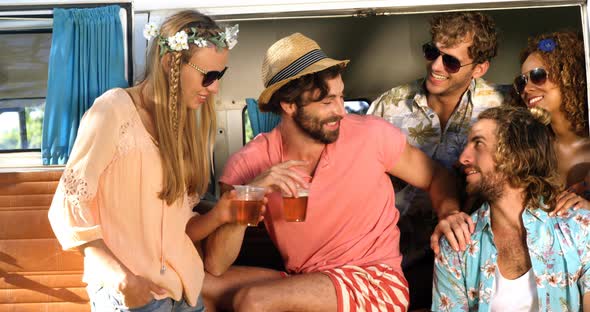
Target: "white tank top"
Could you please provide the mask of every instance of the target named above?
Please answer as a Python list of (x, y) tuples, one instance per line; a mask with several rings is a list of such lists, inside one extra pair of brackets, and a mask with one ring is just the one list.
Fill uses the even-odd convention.
[(507, 311), (516, 312), (521, 312), (538, 311), (539, 307), (537, 294), (535, 277), (532, 271), (532, 268), (519, 278), (512, 280), (504, 278), (497, 267), (495, 273), (495, 283), (494, 292), (491, 299), (491, 312), (503, 312)]

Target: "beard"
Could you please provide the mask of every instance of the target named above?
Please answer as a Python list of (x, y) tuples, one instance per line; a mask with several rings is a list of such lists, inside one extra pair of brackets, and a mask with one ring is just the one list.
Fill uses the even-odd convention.
[(491, 203), (495, 202), (503, 196), (503, 187), (506, 182), (506, 178), (502, 174), (495, 172), (485, 174), (481, 172), (480, 168), (474, 168), (480, 173), (481, 177), (480, 181), (473, 184), (467, 184), (466, 189), (467, 193), (487, 202)]
[(339, 128), (335, 130), (331, 131), (327, 131), (323, 130), (323, 125), (331, 122), (340, 121), (343, 117), (336, 116), (330, 117), (322, 120), (317, 117), (312, 115), (305, 112), (303, 106), (299, 106), (297, 110), (293, 117), (294, 122), (301, 130), (312, 138), (324, 144), (329, 144), (334, 142), (338, 139), (339, 133)]

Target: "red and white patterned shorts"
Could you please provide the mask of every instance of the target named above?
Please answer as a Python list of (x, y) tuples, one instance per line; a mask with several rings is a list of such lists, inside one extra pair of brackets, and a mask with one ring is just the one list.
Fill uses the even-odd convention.
[(355, 312), (365, 311), (370, 312), (397, 311), (406, 312), (409, 304), (409, 293), (408, 284), (402, 273), (384, 264), (362, 266), (347, 265), (342, 267), (320, 272), (329, 276), (333, 283), (336, 290), (338, 301), (338, 312)]

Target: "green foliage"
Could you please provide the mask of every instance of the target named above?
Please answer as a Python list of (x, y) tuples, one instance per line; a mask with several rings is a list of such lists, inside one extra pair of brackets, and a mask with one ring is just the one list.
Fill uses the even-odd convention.
[[(44, 106), (39, 106), (37, 107), (29, 107), (25, 108), (25, 116), (28, 145), (27, 149), (37, 149), (41, 148), (42, 134), (43, 118)], [(23, 149), (22, 143), (20, 137), (20, 128), (17, 127), (0, 133), (0, 150), (15, 149)], [(16, 113), (14, 118), (19, 118)]]
[(34, 107), (26, 109), (26, 120), (27, 138), (29, 145), (29, 149), (33, 149), (41, 148), (42, 134), (43, 121), (44, 111), (44, 105), (41, 107)]
[(245, 134), (244, 132), (245, 143), (247, 143), (251, 140), (253, 139), (253, 132), (250, 121), (250, 120), (247, 109), (246, 111), (245, 109), (243, 124), (244, 122), (244, 128)]
[(9, 131), (5, 132), (0, 135), (0, 149), (16, 149), (20, 147), (20, 139), (18, 129), (12, 129)]
[(421, 145), (425, 144), (426, 141), (428, 141), (433, 138), (439, 136), (438, 130), (432, 127), (432, 125), (430, 124), (423, 125), (422, 121), (415, 127), (411, 127), (407, 130), (409, 130), (409, 136), (413, 138), (417, 143)]

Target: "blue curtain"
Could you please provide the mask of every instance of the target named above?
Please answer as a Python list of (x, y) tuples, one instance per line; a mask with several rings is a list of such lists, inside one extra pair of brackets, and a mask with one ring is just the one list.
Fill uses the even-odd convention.
[(254, 137), (260, 133), (267, 132), (271, 131), (280, 121), (280, 116), (276, 114), (272, 113), (260, 112), (258, 108), (258, 104), (256, 100), (251, 98), (246, 99), (247, 107), (248, 114), (253, 132)]
[(128, 85), (125, 79), (124, 41), (119, 14), (120, 6), (108, 6), (99, 8), (79, 9), (53, 9), (53, 23), (52, 44), (50, 52), (47, 93), (43, 125), (42, 146), (43, 165), (58, 164), (66, 164), (76, 137), (80, 119), (97, 97), (107, 90), (116, 87), (124, 87)]

